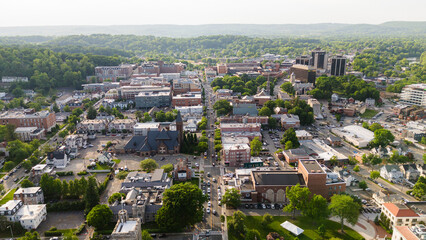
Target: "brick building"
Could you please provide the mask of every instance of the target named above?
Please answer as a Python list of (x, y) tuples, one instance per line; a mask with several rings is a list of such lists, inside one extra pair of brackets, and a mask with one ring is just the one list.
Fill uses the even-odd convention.
[(177, 95), (172, 97), (172, 105), (173, 107), (178, 106), (196, 106), (201, 105), (201, 102), (202, 98), (200, 93), (185, 93), (187, 94), (183, 94)]
[(139, 74), (146, 73), (150, 74), (154, 74), (158, 76), (162, 73), (179, 73), (185, 70), (186, 66), (185, 64), (181, 63), (177, 63), (167, 64), (162, 61), (153, 61), (149, 62), (145, 62), (140, 65), (137, 70)]
[(310, 66), (304, 65), (294, 65), (290, 68), (290, 72), (289, 70), (290, 75), (294, 73), (296, 80), (299, 80), (304, 83), (311, 83), (315, 84), (316, 74), (316, 73), (315, 69)]
[(261, 124), (259, 123), (221, 123), (220, 126), (221, 132), (260, 132), (261, 130)]
[(132, 75), (133, 71), (133, 66), (128, 64), (124, 65), (116, 66), (101, 66), (95, 67), (95, 74), (99, 81), (102, 82), (106, 80), (112, 80), (110, 81), (115, 82), (119, 79), (127, 79)]
[(251, 155), (250, 152), (250, 146), (247, 144), (223, 144), (223, 148), (221, 151), (221, 156), (223, 160), (224, 158), (225, 165), (231, 167), (243, 167), (245, 162), (246, 163), (250, 162)]
[(54, 112), (45, 111), (35, 112), (35, 114), (32, 110), (28, 111), (28, 109), (23, 111), (7, 111), (0, 114), (0, 124), (4, 125), (11, 124), (17, 128), (22, 127), (33, 127), (42, 128), (49, 132), (56, 124), (56, 117)]

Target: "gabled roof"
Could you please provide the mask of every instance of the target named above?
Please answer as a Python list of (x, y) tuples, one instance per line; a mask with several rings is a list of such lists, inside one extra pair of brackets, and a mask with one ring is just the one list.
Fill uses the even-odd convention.
[(399, 171), (400, 171), (399, 167), (396, 165), (384, 165), (383, 167), (385, 168), (387, 172), (391, 172), (392, 170)]
[(156, 137), (155, 139), (158, 140), (170, 140), (170, 136), (168, 135), (167, 131), (163, 129)]
[(64, 159), (65, 157), (65, 152), (63, 151), (52, 151), (54, 152), (49, 152), (47, 155), (48, 159), (50, 160), (55, 158), (56, 159)]
[(387, 203), (383, 203), (383, 205), (390, 213), (396, 217), (418, 217), (419, 215), (417, 214), (412, 210), (406, 206), (401, 204)]
[(127, 150), (138, 150), (144, 145), (146, 140), (146, 136), (133, 136), (125, 146), (124, 149)]
[(178, 138), (178, 131), (168, 131), (164, 130), (160, 131), (153, 130), (155, 131), (149, 131), (146, 136), (133, 136), (129, 141), (124, 148), (126, 150), (144, 151), (158, 150), (159, 144), (164, 143), (169, 150), (173, 150), (177, 146), (179, 145)]

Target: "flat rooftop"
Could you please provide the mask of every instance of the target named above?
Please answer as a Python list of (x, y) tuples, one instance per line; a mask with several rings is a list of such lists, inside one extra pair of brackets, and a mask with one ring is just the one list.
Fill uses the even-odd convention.
[(131, 231), (135, 231), (138, 223), (137, 221), (127, 221), (123, 223), (119, 223), (118, 227), (117, 227), (115, 232), (120, 233), (127, 233)]
[(42, 188), (38, 187), (30, 187), (26, 188), (20, 188), (13, 194), (15, 195), (23, 193), (24, 194), (32, 194), (36, 193)]
[(255, 185), (261, 185), (284, 186), (291, 186), (299, 184), (301, 185), (305, 185), (304, 178), (303, 180), (303, 175), (294, 171), (252, 171), (253, 178), (255, 183)]
[(305, 168), (309, 173), (325, 173), (321, 166), (320, 166), (316, 160), (300, 160), (300, 162)]

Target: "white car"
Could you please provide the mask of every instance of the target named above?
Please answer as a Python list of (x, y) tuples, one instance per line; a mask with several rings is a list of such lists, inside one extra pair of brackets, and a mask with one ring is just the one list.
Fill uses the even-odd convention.
[(211, 203), (212, 202), (208, 201), (207, 206), (210, 207), (211, 207)]
[(210, 193), (211, 191), (211, 189), (209, 188), (207, 188), (207, 193)]
[(210, 213), (210, 209), (209, 206), (206, 210), (207, 213)]

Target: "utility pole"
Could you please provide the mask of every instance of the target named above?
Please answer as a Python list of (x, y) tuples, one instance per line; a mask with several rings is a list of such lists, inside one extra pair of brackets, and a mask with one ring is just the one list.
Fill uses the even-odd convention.
[(6, 227), (9, 228), (10, 228), (11, 234), (11, 235), (12, 240), (14, 238), (13, 235), (12, 226), (10, 225)]

